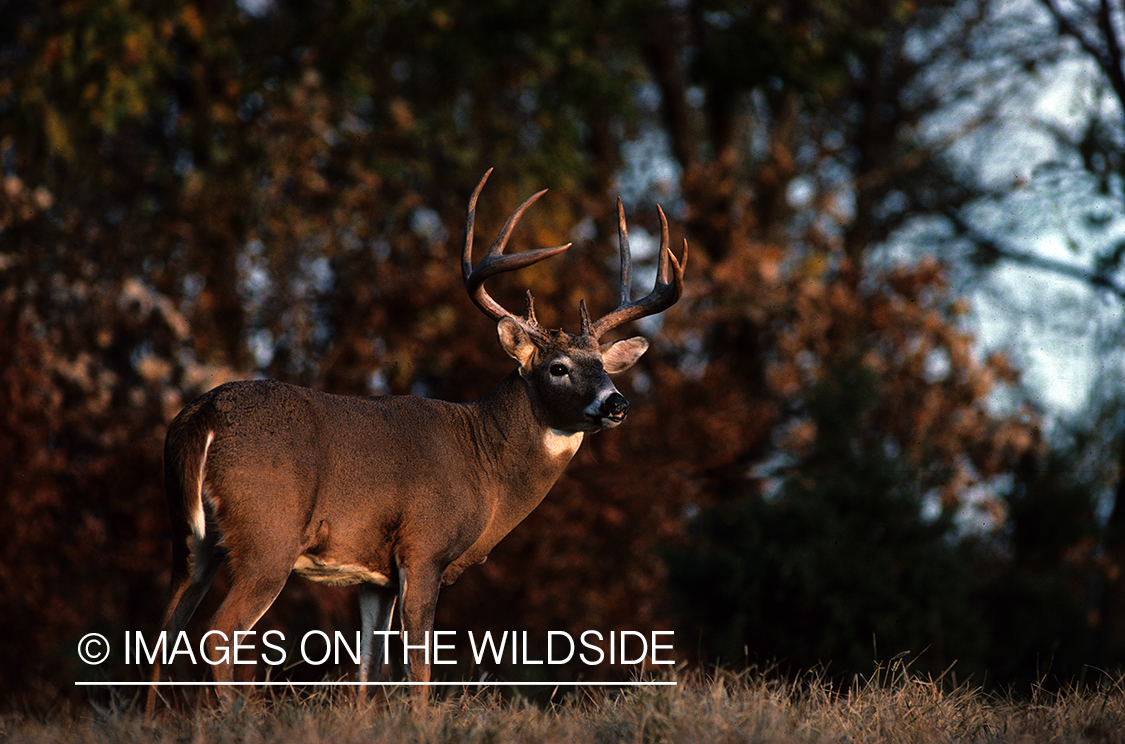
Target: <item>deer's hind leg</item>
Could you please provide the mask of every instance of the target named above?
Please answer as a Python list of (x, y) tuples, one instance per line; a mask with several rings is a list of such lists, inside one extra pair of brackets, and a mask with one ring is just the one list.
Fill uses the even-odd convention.
[[(185, 535), (173, 543), (172, 580), (172, 595), (160, 627), (167, 648), (174, 647), (179, 634), (184, 630), (198, 606), (212, 584), (223, 558), (222, 550), (218, 546), (218, 534), (211, 530), (200, 539), (191, 534)], [(149, 689), (145, 710), (146, 716), (153, 716), (158, 688), (154, 686)], [(161, 657), (157, 656), (153, 664), (150, 680), (155, 683), (160, 681), (161, 671)]]
[(232, 583), (228, 594), (215, 614), (204, 642), (204, 653), (212, 667), (215, 680), (219, 685), (216, 691), (222, 701), (233, 697), (229, 683), (234, 682), (236, 665), (247, 664), (247, 674), (252, 675), (261, 652), (260, 645), (242, 636), (243, 632), (250, 631), (274, 601), (286, 583), (288, 568), (283, 572), (274, 567), (271, 571), (263, 568), (250, 572), (232, 574)]
[[(207, 661), (212, 667), (219, 697), (225, 701), (231, 697), (231, 687), (223, 685), (234, 681), (236, 668), (245, 669), (245, 674), (251, 678), (262, 650), (261, 644), (241, 634), (251, 630), (273, 603), (285, 585), (299, 553), (299, 529), (291, 525), (257, 521), (255, 529), (230, 529), (224, 539), (230, 584), (228, 592), (212, 619), (203, 645)], [(259, 503), (270, 503), (269, 499), (259, 499)]]

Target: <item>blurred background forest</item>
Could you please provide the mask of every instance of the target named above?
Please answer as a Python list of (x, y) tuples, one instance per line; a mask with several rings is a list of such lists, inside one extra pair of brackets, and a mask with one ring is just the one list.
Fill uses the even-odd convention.
[[(0, 3), (0, 516), (0, 690), (6, 705), (42, 706), (77, 694), (74, 679), (137, 679), (120, 654), (95, 669), (77, 660), (76, 641), (87, 632), (155, 631), (168, 597), (169, 537), (159, 469), (164, 426), (194, 396), (225, 380), (268, 376), (341, 394), (412, 393), (465, 401), (483, 393), (510, 369), (491, 324), (465, 297), (457, 266), (466, 200), (484, 170), (497, 168), (481, 199), (478, 245), (532, 191), (552, 190), (525, 218), (510, 250), (575, 241), (575, 247), (544, 265), (495, 280), (494, 294), (512, 308), (530, 286), (543, 324), (576, 330), (579, 297), (598, 315), (616, 304), (614, 198), (623, 196), (639, 254), (652, 244), (658, 202), (692, 247), (684, 299), (641, 329), (654, 347), (617, 385), (633, 404), (627, 425), (589, 439), (544, 503), (479, 566), (442, 594), (437, 627), (458, 630), (677, 630), (676, 659), (733, 666), (777, 662), (783, 671), (822, 666), (841, 679), (908, 650), (918, 668), (1018, 690), (1120, 670), (1125, 657), (1125, 322), (1125, 12), (1116, 0), (529, 1), (203, 0), (10, 0)], [(354, 593), (294, 579), (259, 627), (357, 629)]]

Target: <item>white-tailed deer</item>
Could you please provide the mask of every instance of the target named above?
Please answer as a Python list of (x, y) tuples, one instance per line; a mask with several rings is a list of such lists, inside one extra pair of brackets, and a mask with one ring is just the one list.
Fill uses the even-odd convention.
[[(625, 418), (629, 404), (606, 376), (629, 368), (648, 347), (640, 336), (600, 347), (597, 339), (616, 326), (668, 309), (681, 296), (687, 244), (680, 262), (671, 253), (663, 211), (659, 264), (653, 292), (638, 301), (629, 301), (630, 255), (623, 211), (618, 200), (621, 265), (619, 308), (592, 323), (582, 301), (580, 335), (542, 328), (535, 318), (530, 291), (522, 318), (505, 310), (484, 291), (483, 281), (499, 273), (521, 268), (566, 250), (570, 244), (503, 255), (506, 242), (525, 210), (545, 192), (534, 194), (510, 215), (487, 254), (474, 269), (471, 257), (476, 201), (491, 169), (476, 187), (469, 202), (462, 265), (463, 280), (474, 303), (497, 323), (500, 344), (518, 366), (482, 398), (462, 404), (409, 396), (342, 397), (270, 380), (230, 382), (202, 395), (185, 407), (169, 426), (164, 449), (164, 484), (173, 530), (172, 597), (162, 623), (170, 643), (184, 629), (224, 559), (229, 563), (230, 589), (210, 624), (226, 638), (251, 629), (274, 601), (291, 573), (332, 585), (358, 584), (363, 636), (359, 682), (381, 667), (383, 640), (397, 601), (403, 627), (413, 644), (430, 635), (440, 586), (452, 583), (467, 567), (484, 561), (491, 549), (540, 503), (577, 450), (585, 433), (618, 426)], [(431, 673), (422, 649), (410, 649), (407, 669), (411, 680), (427, 682)], [(213, 666), (217, 683), (234, 679), (230, 663)], [(211, 659), (219, 636), (210, 635), (203, 646)], [(157, 688), (152, 687), (147, 704), (151, 712)], [(152, 670), (152, 681), (160, 680), (159, 661)]]

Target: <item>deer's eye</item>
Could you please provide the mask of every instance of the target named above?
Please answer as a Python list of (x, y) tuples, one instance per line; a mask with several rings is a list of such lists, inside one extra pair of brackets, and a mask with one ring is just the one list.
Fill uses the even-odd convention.
[(549, 372), (553, 377), (561, 377), (568, 374), (568, 369), (564, 364), (556, 362), (550, 365)]

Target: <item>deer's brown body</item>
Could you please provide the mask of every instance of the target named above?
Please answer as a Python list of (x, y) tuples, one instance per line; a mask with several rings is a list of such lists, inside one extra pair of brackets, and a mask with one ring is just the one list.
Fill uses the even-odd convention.
[[(281, 590), (291, 572), (327, 584), (359, 584), (364, 646), (359, 678), (364, 683), (382, 658), (382, 637), (372, 631), (388, 629), (396, 602), (412, 646), (431, 631), (439, 588), (486, 558), (490, 550), (540, 503), (577, 450), (585, 434), (620, 424), (628, 405), (607, 376), (630, 367), (648, 346), (639, 336), (600, 348), (597, 338), (611, 327), (670, 307), (682, 292), (682, 267), (669, 252), (665, 228), (656, 288), (637, 303), (628, 301), (628, 250), (622, 213), (622, 303), (616, 311), (591, 325), (582, 306), (583, 326), (580, 336), (541, 328), (535, 320), (530, 298), (523, 318), (508, 313), (483, 291), (483, 279), (560, 253), (568, 245), (505, 256), (502, 249), (521, 214), (542, 192), (529, 199), (510, 217), (487, 256), (472, 270), (471, 251), (475, 202), (487, 174), (470, 201), (463, 265), (465, 284), (477, 305), (497, 321), (500, 344), (519, 366), (480, 399), (462, 404), (408, 396), (347, 397), (267, 380), (228, 383), (198, 397), (170, 425), (165, 444), (165, 487), (173, 530), (173, 595), (162, 626), (172, 637), (184, 628), (224, 559), (230, 565), (230, 589), (210, 625), (228, 638), (253, 627)], [(430, 674), (423, 649), (410, 649), (409, 677), (426, 682)], [(219, 683), (233, 679), (230, 664), (213, 667)]]

